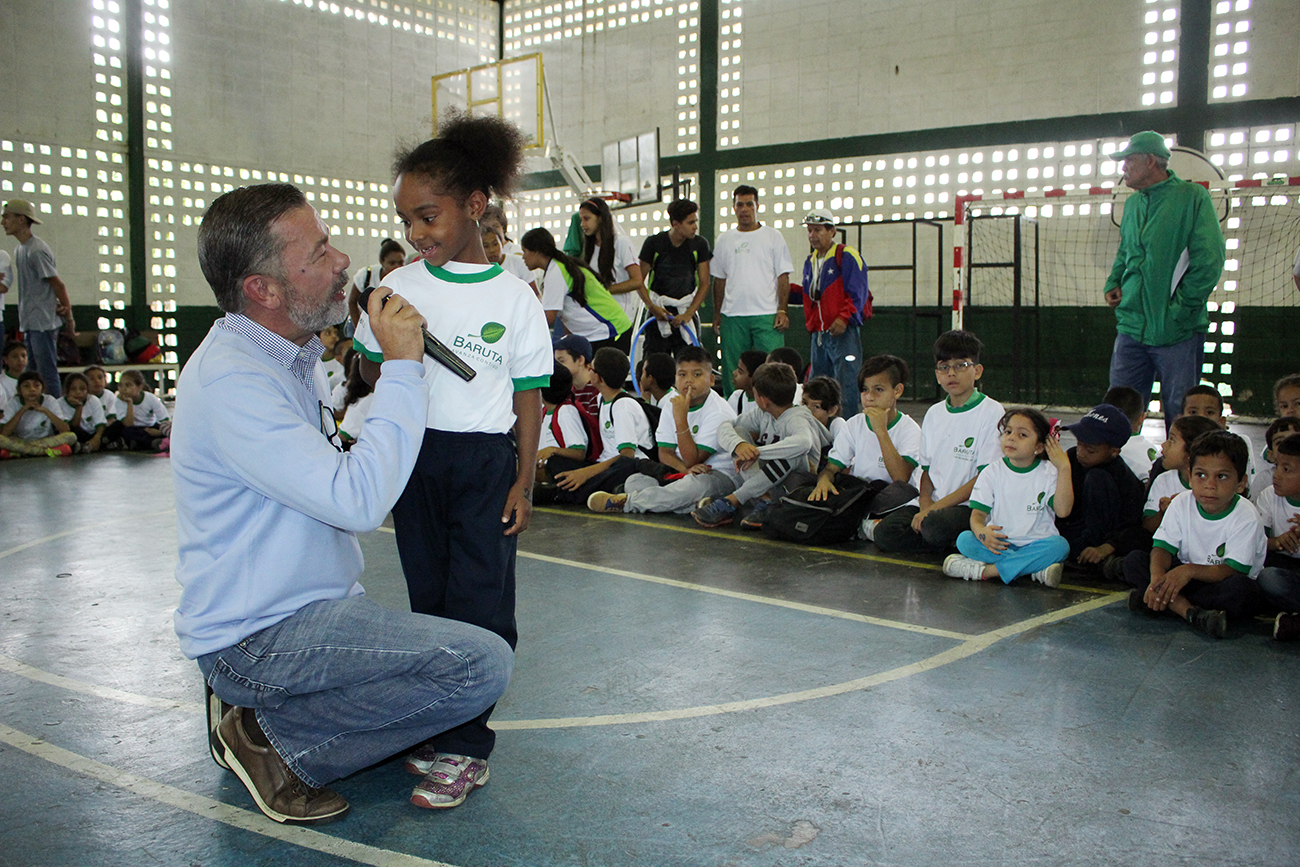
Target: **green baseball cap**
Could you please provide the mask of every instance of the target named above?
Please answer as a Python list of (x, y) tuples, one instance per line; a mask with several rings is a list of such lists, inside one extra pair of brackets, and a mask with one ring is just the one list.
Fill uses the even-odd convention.
[(1170, 157), (1170, 152), (1165, 143), (1164, 138), (1160, 133), (1148, 130), (1134, 134), (1131, 138), (1126, 148), (1112, 155), (1112, 159), (1121, 160), (1129, 156), (1137, 154), (1149, 154), (1167, 159)]

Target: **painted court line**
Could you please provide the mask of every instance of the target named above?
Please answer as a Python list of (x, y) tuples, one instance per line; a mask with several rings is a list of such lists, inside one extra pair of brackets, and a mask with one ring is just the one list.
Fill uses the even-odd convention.
[(520, 551), (518, 556), (529, 559), (648, 582), (703, 593), (790, 609), (813, 614), (837, 618), (962, 641), (976, 637), (969, 634), (912, 624), (763, 596), (701, 585), (672, 579), (544, 555)]
[(289, 844), (376, 867), (453, 867), (448, 864), (338, 838), (306, 827), (280, 825), (257, 813), (241, 809), (112, 767), (53, 745), (41, 739), (0, 723), (0, 742), (77, 773), (194, 815)]
[(517, 730), (584, 727), (664, 721), (716, 715), (771, 707), (833, 696), (866, 689), (944, 666), (973, 655), (1004, 639), (1041, 626), (1056, 622), (1109, 605), (1127, 597), (1122, 593), (1115, 593), (1105, 597), (1087, 601), (972, 637), (953, 648), (919, 661), (865, 677), (817, 688), (755, 699), (662, 711), (604, 715), (590, 717), (519, 721), (493, 721), (493, 727), (500, 730)]
[(135, 522), (174, 514), (174, 508), (160, 511), (136, 515), (123, 516), (88, 525), (81, 526), (29, 541), (0, 552), (0, 560), (19, 552), (63, 538), (78, 535), (90, 530), (125, 522)]

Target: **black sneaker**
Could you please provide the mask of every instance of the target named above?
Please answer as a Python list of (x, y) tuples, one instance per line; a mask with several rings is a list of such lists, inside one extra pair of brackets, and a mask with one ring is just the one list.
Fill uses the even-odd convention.
[(1225, 612), (1220, 610), (1191, 607), (1186, 614), (1188, 623), (1197, 629), (1204, 632), (1214, 638), (1219, 639), (1223, 638), (1226, 634), (1227, 621)]
[(1123, 558), (1113, 554), (1104, 558), (1101, 562), (1101, 571), (1103, 576), (1106, 580), (1118, 583), (1124, 583), (1123, 569)]
[(1274, 621), (1273, 638), (1279, 641), (1291, 641), (1300, 640), (1300, 614), (1292, 613), (1279, 613)]
[(1144, 595), (1144, 591), (1135, 589), (1130, 592), (1128, 599), (1128, 607), (1131, 612), (1144, 614), (1153, 618), (1157, 616), (1158, 612), (1148, 606), (1145, 602)]

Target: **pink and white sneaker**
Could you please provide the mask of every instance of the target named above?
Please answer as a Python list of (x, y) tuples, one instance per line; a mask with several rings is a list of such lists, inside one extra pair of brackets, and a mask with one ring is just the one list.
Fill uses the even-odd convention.
[[(438, 752), (423, 780), (412, 790), (411, 803), (421, 808), (434, 809), (452, 808), (460, 805), (471, 791), (485, 784), (489, 778), (488, 764), (486, 760)], [(408, 758), (406, 768), (412, 770), (415, 757), (428, 748), (423, 748)]]

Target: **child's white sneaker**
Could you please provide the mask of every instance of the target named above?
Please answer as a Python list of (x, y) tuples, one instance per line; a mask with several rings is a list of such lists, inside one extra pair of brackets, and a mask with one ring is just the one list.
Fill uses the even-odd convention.
[(860, 525), (858, 533), (858, 537), (863, 540), (874, 542), (874, 533), (876, 528), (882, 519), (868, 517), (863, 519)]
[(942, 570), (945, 575), (969, 581), (979, 581), (986, 580), (982, 574), (986, 564), (960, 554), (954, 554), (947, 557), (943, 563)]
[(1031, 573), (1032, 580), (1052, 588), (1059, 586), (1062, 577), (1063, 569), (1063, 564), (1058, 562), (1053, 564), (1042, 570)]

